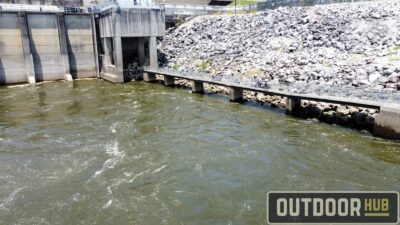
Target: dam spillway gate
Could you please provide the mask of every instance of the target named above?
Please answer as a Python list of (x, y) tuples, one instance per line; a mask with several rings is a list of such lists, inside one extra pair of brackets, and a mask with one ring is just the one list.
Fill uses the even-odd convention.
[(124, 72), (130, 63), (135, 62), (140, 66), (147, 64), (157, 65), (157, 55), (156, 38), (165, 35), (165, 25), (164, 12), (161, 8), (153, 7), (126, 8), (110, 7), (95, 14), (89, 13), (66, 13), (62, 11), (47, 10), (45, 6), (40, 11), (18, 10), (0, 10), (0, 84), (34, 83), (42, 81), (61, 80), (71, 80), (81, 78), (102, 78), (116, 83), (120, 83), (130, 79)]

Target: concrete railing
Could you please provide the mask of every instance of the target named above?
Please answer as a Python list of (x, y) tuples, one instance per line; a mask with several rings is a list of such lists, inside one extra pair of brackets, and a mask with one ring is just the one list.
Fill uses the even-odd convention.
[(257, 3), (253, 4), (238, 6), (223, 6), (201, 5), (177, 4), (170, 4), (168, 3), (160, 5), (165, 9), (165, 15), (170, 16), (178, 15), (191, 16), (212, 14), (219, 13), (227, 13), (244, 12), (246, 13), (251, 12), (262, 11), (266, 9), (273, 9), (284, 6), (288, 7), (309, 6), (321, 4), (326, 4), (339, 3), (352, 2), (369, 1), (367, 0), (268, 0), (264, 1), (261, 1)]
[(370, 1), (368, 0), (267, 0), (260, 2), (249, 6), (251, 11), (261, 11), (267, 9), (274, 9), (280, 7), (284, 7), (284, 6), (288, 7), (309, 6), (323, 4), (344, 3), (349, 2), (353, 2)]
[(98, 3), (97, 8), (101, 9), (110, 7), (115, 6), (117, 6), (123, 8), (141, 8), (139, 7), (147, 8), (152, 7), (157, 7), (157, 5), (153, 3), (153, 0), (136, 0), (138, 1), (130, 0), (103, 0)]
[(16, 11), (35, 12), (62, 12), (62, 11), (59, 7), (55, 6), (45, 5), (36, 5), (16, 4), (12, 4), (0, 3), (0, 11), (11, 11), (18, 12)]
[(219, 13), (225, 13), (246, 12), (250, 12), (252, 8), (250, 5), (244, 6), (225, 6), (203, 5), (192, 5), (184, 4), (186, 5), (180, 4), (159, 4), (164, 8), (166, 16), (179, 15), (194, 16), (199, 15), (203, 15)]

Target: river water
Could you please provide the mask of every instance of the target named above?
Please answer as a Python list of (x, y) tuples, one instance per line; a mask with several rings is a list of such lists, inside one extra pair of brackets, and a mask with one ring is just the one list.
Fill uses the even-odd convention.
[(356, 131), (289, 117), (277, 112), (257, 105), (229, 103), (225, 97), (189, 94), (187, 90), (179, 90), (141, 82), (117, 85), (98, 80), (44, 83), (34, 86), (0, 87), (0, 224), (239, 224), (266, 224), (266, 192), (274, 190), (400, 190), (400, 143), (360, 134)]

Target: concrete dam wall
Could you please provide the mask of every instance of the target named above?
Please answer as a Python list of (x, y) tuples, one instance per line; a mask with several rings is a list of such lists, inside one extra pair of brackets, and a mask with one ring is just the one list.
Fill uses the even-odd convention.
[(69, 80), (81, 78), (99, 77), (112, 82), (119, 83), (133, 79), (129, 75), (124, 75), (124, 73), (132, 63), (142, 66), (146, 64), (157, 66), (157, 51), (156, 38), (165, 35), (165, 26), (164, 11), (160, 8), (124, 8), (112, 7), (95, 15), (82, 13), (69, 14), (60, 12), (20, 11), (0, 11), (0, 84), (31, 83), (62, 79)]
[(93, 36), (93, 23), (92, 16), (88, 14), (76, 14), (23, 12), (0, 12), (0, 84), (9, 84), (41, 81), (91, 77), (96, 77), (96, 62), (95, 47)]

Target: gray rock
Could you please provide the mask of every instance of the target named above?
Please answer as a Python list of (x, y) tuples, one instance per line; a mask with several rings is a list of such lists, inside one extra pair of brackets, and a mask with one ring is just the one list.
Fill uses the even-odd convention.
[(374, 82), (381, 77), (381, 74), (377, 73), (372, 73), (374, 74), (369, 75), (369, 82), (372, 83)]
[(397, 1), (385, 0), (381, 1), (369, 1), (345, 4), (335, 4), (306, 7), (281, 8), (253, 14), (226, 16), (228, 15), (218, 15), (198, 17), (188, 21), (177, 28), (169, 29), (160, 44), (160, 62), (164, 67), (174, 68), (179, 64), (179, 71), (186, 71), (192, 74), (206, 73), (214, 79), (277, 89), (302, 93), (313, 93), (346, 97), (366, 97), (381, 101), (389, 93), (399, 94), (400, 62), (396, 59), (400, 54), (393, 53), (393, 47), (400, 46), (400, 29), (393, 29), (394, 25), (400, 24), (400, 5)]

